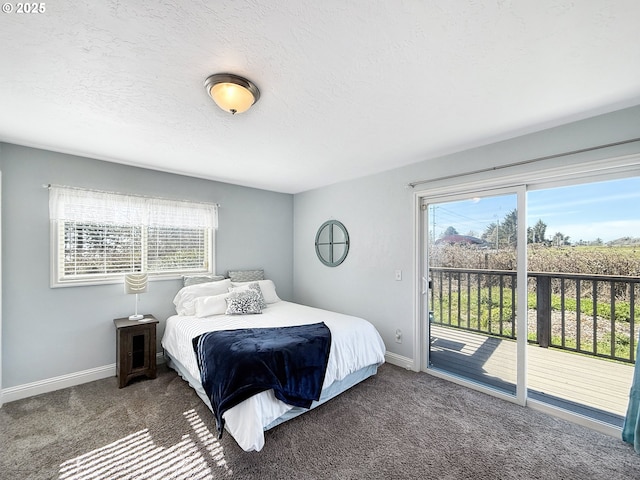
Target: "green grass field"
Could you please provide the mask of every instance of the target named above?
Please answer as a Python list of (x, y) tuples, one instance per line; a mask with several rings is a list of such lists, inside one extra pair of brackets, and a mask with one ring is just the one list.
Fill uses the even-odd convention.
[[(640, 245), (628, 246), (568, 246), (554, 247), (537, 244), (529, 244), (527, 251), (528, 272), (544, 272), (631, 277), (639, 282), (597, 282), (595, 314), (599, 321), (615, 319), (616, 325), (621, 322), (627, 326), (624, 330), (628, 330), (633, 308), (634, 328), (640, 321)], [(442, 301), (436, 297), (432, 308), (436, 322), (508, 337), (512, 336), (515, 307), (512, 303), (510, 290), (506, 289), (501, 303), (495, 285), (489, 298), (489, 288), (483, 285), (479, 292), (476, 287), (466, 290), (443, 295)], [(489, 251), (457, 245), (444, 245), (432, 250), (430, 262), (432, 266), (449, 268), (503, 270), (514, 271), (516, 267), (516, 249), (505, 249)], [(576, 281), (567, 279), (562, 288), (559, 280), (552, 280), (551, 309), (560, 312), (563, 307), (561, 293), (564, 293), (564, 312), (577, 312), (578, 306)], [(581, 285), (580, 311), (582, 319), (594, 317), (594, 307), (592, 280), (586, 278)], [(616, 331), (614, 336), (616, 357), (630, 358), (630, 335)], [(596, 353), (604, 355), (611, 354), (611, 332), (598, 335)], [(536, 286), (535, 280), (529, 280), (528, 309), (533, 310), (537, 309)], [(577, 340), (568, 332), (565, 336), (565, 347), (577, 348)], [(580, 351), (593, 352), (593, 343), (583, 339), (580, 345)], [(552, 344), (561, 345), (563, 340), (557, 335), (552, 337)], [(536, 341), (536, 332), (529, 332), (529, 340)], [(611, 307), (612, 290), (615, 301), (613, 311)]]

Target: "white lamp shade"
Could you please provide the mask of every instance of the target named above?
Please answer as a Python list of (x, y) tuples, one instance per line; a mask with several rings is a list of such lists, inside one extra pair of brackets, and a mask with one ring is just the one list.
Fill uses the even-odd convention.
[(125, 275), (124, 288), (126, 294), (133, 294), (146, 293), (148, 284), (148, 275), (143, 273), (130, 273)]

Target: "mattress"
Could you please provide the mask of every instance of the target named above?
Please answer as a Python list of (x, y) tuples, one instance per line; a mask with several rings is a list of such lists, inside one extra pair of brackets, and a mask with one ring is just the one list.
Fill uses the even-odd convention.
[[(200, 383), (200, 375), (191, 339), (209, 331), (248, 328), (260, 328), (290, 326), (324, 322), (331, 331), (332, 337), (330, 354), (321, 397), (311, 408), (321, 404), (376, 372), (378, 366), (384, 362), (385, 345), (374, 326), (364, 319), (283, 301), (271, 304), (258, 315), (217, 315), (201, 318), (184, 315), (176, 315), (168, 318), (162, 341), (162, 345), (172, 367), (192, 386), (207, 405), (212, 408)], [(271, 389), (248, 399), (227, 411), (224, 416), (225, 428), (245, 451), (260, 451), (264, 445), (264, 431), (307, 410), (293, 407), (277, 399)]]

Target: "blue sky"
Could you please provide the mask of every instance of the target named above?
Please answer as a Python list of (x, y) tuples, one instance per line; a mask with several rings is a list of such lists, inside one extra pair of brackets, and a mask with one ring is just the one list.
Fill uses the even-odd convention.
[[(581, 240), (590, 241), (599, 238), (606, 242), (625, 236), (640, 237), (640, 177), (626, 179), (533, 191), (527, 193), (528, 209), (528, 223), (530, 227), (540, 219), (547, 225), (546, 236), (549, 240), (557, 231), (568, 237), (571, 243)], [(488, 225), (502, 219), (517, 206), (515, 195), (509, 196), (489, 197), (437, 205), (435, 209), (435, 232), (437, 237), (449, 226), (453, 226), (460, 234), (467, 234), (471, 231), (480, 236)], [(429, 228), (433, 227), (433, 217)]]

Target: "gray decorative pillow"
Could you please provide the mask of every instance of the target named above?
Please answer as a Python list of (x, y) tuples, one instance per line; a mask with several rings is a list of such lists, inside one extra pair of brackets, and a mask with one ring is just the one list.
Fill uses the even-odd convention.
[(260, 314), (262, 311), (260, 304), (260, 298), (255, 290), (247, 289), (246, 291), (230, 293), (226, 300), (227, 304), (226, 315)]
[(257, 281), (253, 283), (250, 283), (245, 285), (234, 287), (229, 288), (229, 292), (233, 293), (234, 292), (242, 292), (250, 290), (254, 291), (258, 294), (259, 302), (261, 309), (267, 308), (267, 304), (264, 297), (260, 286)]
[(228, 273), (230, 278), (232, 282), (245, 282), (263, 280), (264, 278), (264, 270), (245, 270), (243, 271), (229, 271)]
[(223, 280), (226, 278), (220, 275), (198, 275), (196, 276), (183, 276), (183, 287), (204, 283)]

